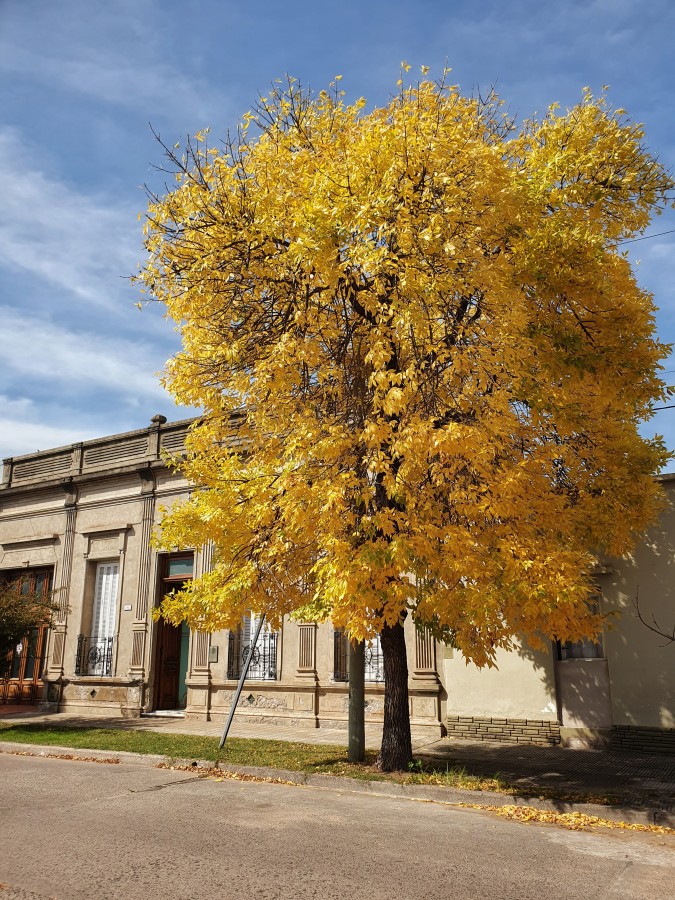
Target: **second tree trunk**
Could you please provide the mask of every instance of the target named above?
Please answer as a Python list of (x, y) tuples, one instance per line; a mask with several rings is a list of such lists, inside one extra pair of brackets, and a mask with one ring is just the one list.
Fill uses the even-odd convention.
[(412, 759), (412, 753), (408, 689), (408, 672), (404, 628), (400, 622), (392, 627), (384, 625), (380, 637), (383, 655), (385, 684), (383, 737), (380, 753), (378, 757), (378, 767), (383, 771), (407, 770)]

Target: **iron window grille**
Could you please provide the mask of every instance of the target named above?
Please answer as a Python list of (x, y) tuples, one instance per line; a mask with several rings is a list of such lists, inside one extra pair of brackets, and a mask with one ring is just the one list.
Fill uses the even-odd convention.
[[(384, 677), (383, 658), (379, 635), (365, 643), (364, 662), (364, 680), (369, 683), (384, 683)], [(342, 629), (336, 629), (334, 633), (334, 682), (349, 682), (348, 661), (348, 636)]]
[(75, 674), (79, 676), (103, 676), (108, 677), (112, 676), (113, 649), (114, 637), (100, 639), (79, 634), (78, 639), (75, 666)]
[(343, 630), (334, 630), (334, 681), (347, 683), (349, 679), (348, 670), (348, 641), (347, 636)]
[[(261, 631), (254, 649), (250, 665), (247, 674), (247, 680), (256, 680), (261, 681), (276, 680), (277, 674), (277, 655), (278, 633)], [(242, 669), (251, 651), (252, 636), (244, 635), (241, 630), (236, 632), (230, 632), (228, 642), (228, 679), (236, 680), (240, 677)]]

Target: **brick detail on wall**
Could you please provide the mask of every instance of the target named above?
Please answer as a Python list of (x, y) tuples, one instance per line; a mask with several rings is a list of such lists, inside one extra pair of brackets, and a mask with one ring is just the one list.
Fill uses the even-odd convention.
[(611, 732), (611, 750), (666, 754), (675, 755), (675, 728), (666, 729), (632, 726), (618, 726), (614, 725)]
[(560, 727), (557, 723), (543, 720), (492, 718), (483, 718), (463, 716), (448, 716), (446, 722), (449, 737), (465, 740), (476, 740), (534, 744), (551, 746), (560, 744)]

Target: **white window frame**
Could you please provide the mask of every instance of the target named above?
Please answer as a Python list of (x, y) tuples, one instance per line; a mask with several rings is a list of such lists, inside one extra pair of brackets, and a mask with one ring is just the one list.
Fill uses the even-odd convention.
[[(89, 675), (102, 675), (104, 671), (104, 660), (108, 642), (112, 640), (114, 645), (116, 635), (119, 591), (120, 585), (120, 561), (103, 561), (96, 564), (90, 635), (90, 649), (95, 646), (104, 645), (101, 661), (91, 663), (89, 667)], [(115, 674), (112, 670), (110, 675)]]

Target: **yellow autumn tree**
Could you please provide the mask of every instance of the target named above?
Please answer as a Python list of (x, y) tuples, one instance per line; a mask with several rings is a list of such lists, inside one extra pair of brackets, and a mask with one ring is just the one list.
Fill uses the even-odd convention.
[(164, 519), (161, 540), (166, 547), (216, 545), (214, 569), (163, 603), (163, 615), (202, 630), (236, 628), (247, 611), (265, 612), (276, 625), (287, 614), (331, 621), (358, 640), (380, 633), (385, 675), (384, 735), (379, 764), (385, 769), (405, 768), (411, 756), (403, 619), (450, 637), (468, 660), (488, 665), (515, 637), (574, 639), (596, 632), (600, 622), (588, 613), (589, 576), (597, 552), (625, 553), (655, 514), (659, 492), (651, 476), (667, 458), (661, 441), (641, 438), (637, 427), (665, 391), (657, 369), (666, 349), (655, 337), (652, 299), (638, 285), (620, 243), (644, 229), (674, 183), (643, 147), (643, 130), (587, 91), (578, 106), (514, 128), (497, 97), (464, 97), (455, 85), (426, 79), (410, 87), (401, 80), (388, 105), (368, 111), (364, 99), (348, 105), (338, 84), (314, 96), (291, 79), (275, 86), (224, 145), (210, 148), (204, 132), (182, 150), (164, 148), (177, 183), (163, 196), (150, 198), (146, 227), (148, 258), (140, 276), (151, 297), (163, 303), (182, 335), (183, 349), (167, 366), (165, 381), (179, 403), (203, 407), (204, 414), (190, 432), (183, 471), (196, 490)]

